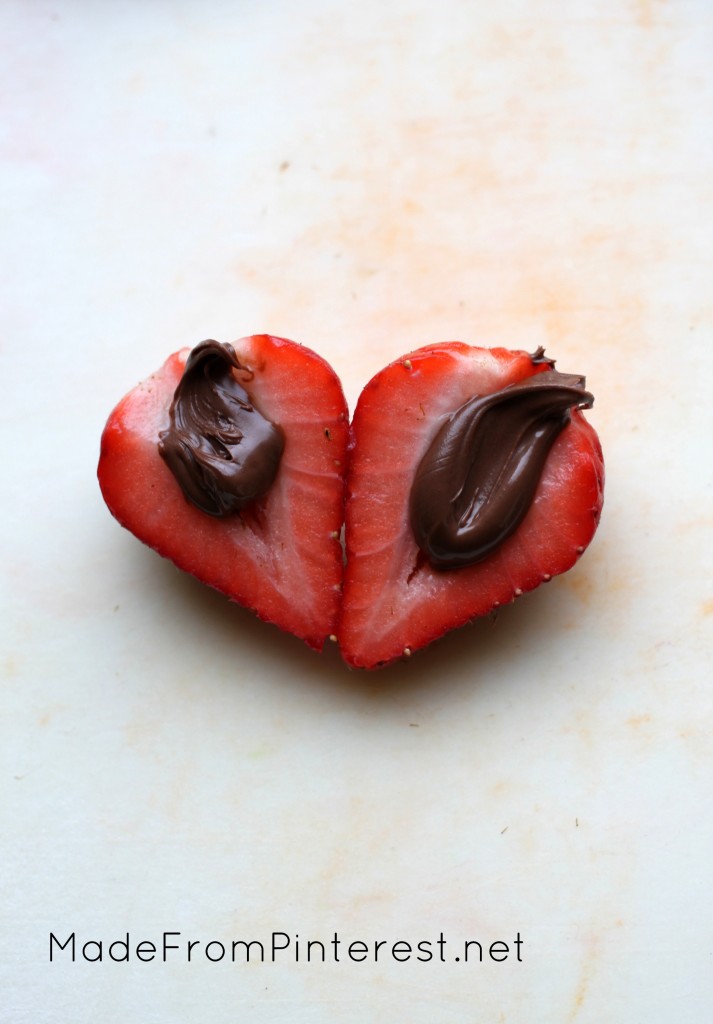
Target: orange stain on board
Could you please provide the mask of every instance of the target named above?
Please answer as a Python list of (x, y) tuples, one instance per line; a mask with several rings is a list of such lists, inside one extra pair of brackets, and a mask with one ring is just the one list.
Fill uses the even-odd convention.
[(137, 95), (141, 94), (145, 92), (146, 84), (144, 76), (140, 73), (133, 73), (126, 81), (126, 89), (130, 94)]
[(581, 968), (580, 978), (575, 991), (572, 1007), (567, 1022), (574, 1022), (578, 1017), (588, 995), (593, 976), (598, 965), (599, 957), (599, 945), (596, 938), (590, 941), (588, 953)]
[(9, 679), (14, 678), (18, 673), (18, 663), (16, 657), (11, 654), (7, 654), (2, 660), (0, 664), (0, 673), (4, 678)]
[(585, 605), (589, 604), (596, 591), (595, 586), (590, 576), (575, 571), (571, 573), (563, 575), (560, 585), (566, 587), (568, 591), (579, 599)]
[(647, 29), (654, 27), (657, 23), (657, 14), (665, 5), (666, 0), (635, 0), (633, 12), (635, 24), (640, 28)]
[(572, 1012), (570, 1016), (570, 1021), (573, 1021), (579, 1012), (584, 1003), (587, 994), (588, 986), (588, 982), (586, 976), (581, 982), (576, 992), (574, 1004)]

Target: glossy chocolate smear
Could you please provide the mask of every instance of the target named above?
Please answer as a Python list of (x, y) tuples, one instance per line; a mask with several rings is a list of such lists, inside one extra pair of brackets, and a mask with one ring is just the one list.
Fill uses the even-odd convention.
[(214, 517), (225, 517), (244, 508), (267, 491), (275, 478), (284, 447), (284, 435), (280, 427), (267, 420), (255, 407), (232, 371), (242, 368), (232, 347), (210, 340), (197, 345), (190, 353), (170, 409), (170, 427), (159, 435), (159, 452), (171, 470), (187, 499), (202, 511)]
[(594, 398), (584, 389), (585, 378), (548, 369), (490, 395), (472, 397), (450, 416), (437, 433), (418, 467), (410, 495), (410, 521), (417, 543), (435, 569), (447, 569), (471, 565), (484, 559), (515, 531), (528, 511), (552, 444), (569, 421), (571, 408), (591, 408)]

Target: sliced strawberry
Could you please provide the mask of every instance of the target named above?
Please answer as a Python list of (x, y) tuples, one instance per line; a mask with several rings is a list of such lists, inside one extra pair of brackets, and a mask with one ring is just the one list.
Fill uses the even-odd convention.
[(515, 531), (474, 564), (452, 568), (435, 568), (417, 544), (411, 522), (410, 497), (416, 473), (436, 434), (463, 404), (476, 395), (489, 395), (532, 376), (552, 370), (552, 363), (541, 354), (472, 348), (458, 342), (424, 347), (389, 365), (372, 379), (361, 394), (352, 422), (345, 522), (346, 564), (342, 610), (337, 633), (344, 659), (353, 667), (374, 668), (422, 647), (452, 629), (486, 613), (571, 567), (591, 540), (601, 513), (604, 471), (597, 435), (575, 406), (548, 453), (532, 501)]
[(334, 631), (340, 599), (343, 560), (339, 534), (343, 519), (344, 475), (349, 418), (340, 382), (328, 364), (308, 348), (266, 334), (241, 339), (232, 346), (242, 369), (228, 370), (247, 392), (249, 402), (284, 434), (284, 448), (273, 480), (264, 494), (238, 510), (219, 519), (190, 503), (158, 448), (161, 437), (169, 426), (169, 411), (190, 351), (186, 349), (171, 356), (159, 371), (131, 391), (112, 412), (103, 434), (98, 474), (103, 496), (113, 515), (139, 539), (184, 570), (319, 650)]

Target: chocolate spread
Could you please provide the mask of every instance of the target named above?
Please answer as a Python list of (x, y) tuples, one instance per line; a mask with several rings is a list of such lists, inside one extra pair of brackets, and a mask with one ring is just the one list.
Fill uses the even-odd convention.
[[(516, 530), (528, 511), (552, 444), (569, 421), (572, 407), (591, 408), (594, 398), (584, 389), (585, 377), (561, 373), (550, 368), (492, 394), (471, 397), (446, 420), (433, 439), (416, 472), (410, 496), (410, 521), (417, 543), (435, 569), (447, 569), (471, 565), (484, 559)], [(551, 361), (538, 358), (540, 350), (532, 357), (534, 364)]]
[(159, 434), (159, 452), (168, 465), (187, 499), (202, 511), (212, 516), (224, 517), (242, 509), (266, 492), (274, 480), (284, 448), (284, 435), (281, 428), (267, 420), (253, 405), (248, 394), (233, 374), (233, 369), (243, 369), (232, 346), (209, 340), (198, 344), (190, 353), (170, 409), (170, 427)]

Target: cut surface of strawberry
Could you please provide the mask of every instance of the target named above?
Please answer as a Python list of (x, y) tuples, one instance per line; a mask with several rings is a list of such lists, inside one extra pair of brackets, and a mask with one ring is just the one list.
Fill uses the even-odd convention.
[[(325, 360), (301, 344), (267, 335), (254, 335), (232, 344), (237, 361), (227, 382), (240, 388), (224, 400), (257, 409), (268, 425), (263, 429), (282, 436), (268, 455), (276, 464), (265, 476), (267, 489), (250, 501), (243, 495), (224, 511), (221, 491), (214, 489), (202, 510), (187, 498), (166, 457), (174, 394), (182, 379), (190, 349), (174, 353), (157, 372), (127, 394), (110, 415), (102, 436), (98, 476), (105, 502), (116, 519), (142, 541), (182, 569), (319, 650), (334, 631), (341, 598), (343, 559), (339, 536), (343, 518), (348, 411), (339, 379)], [(200, 460), (199, 472), (232, 458), (230, 445), (218, 431), (211, 434), (208, 454), (183, 443), (174, 446), (192, 466)], [(240, 437), (236, 437), (234, 451), (241, 453)]]
[[(353, 667), (373, 669), (422, 647), (448, 631), (490, 611), (572, 567), (593, 537), (602, 508), (604, 471), (601, 449), (596, 434), (582, 414), (575, 397), (549, 447), (527, 508), (503, 540), (481, 544), (472, 563), (443, 560), (432, 565), (428, 551), (416, 542), (412, 501), (415, 482), (439, 430), (449, 445), (447, 428), (458, 411), (477, 396), (489, 396), (515, 386), (531, 391), (529, 378), (552, 372), (553, 363), (539, 351), (533, 355), (501, 349), (482, 349), (455, 342), (424, 347), (397, 360), (376, 375), (363, 390), (352, 420), (345, 520), (346, 568), (338, 635), (343, 657)], [(425, 467), (429, 475), (421, 486), (421, 500), (428, 500), (429, 490), (440, 485), (438, 457)], [(515, 457), (492, 474), (492, 486), (501, 486), (503, 478), (519, 476)], [(430, 516), (421, 532), (436, 535), (437, 516)], [(584, 379), (568, 377), (568, 386)], [(477, 524), (477, 515), (470, 509), (471, 519)]]

